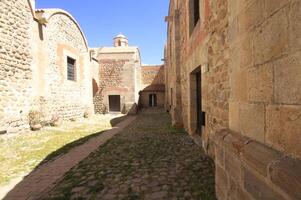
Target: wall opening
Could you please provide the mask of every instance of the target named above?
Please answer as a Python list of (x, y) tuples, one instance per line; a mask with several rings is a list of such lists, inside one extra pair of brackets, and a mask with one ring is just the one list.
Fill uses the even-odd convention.
[(109, 95), (109, 111), (112, 112), (120, 112), (121, 110), (120, 95)]
[(190, 35), (191, 35), (195, 27), (200, 20), (200, 3), (199, 1), (201, 0), (190, 0), (189, 3), (189, 29)]
[(202, 127), (205, 126), (205, 115), (203, 111), (202, 110), (202, 98), (201, 71), (201, 67), (197, 67), (190, 75), (190, 127), (193, 132), (199, 135), (203, 134), (202, 133)]
[(152, 107), (157, 107), (157, 95), (155, 94), (149, 94), (149, 106)]
[(72, 81), (76, 81), (76, 60), (70, 57), (67, 57), (67, 79)]

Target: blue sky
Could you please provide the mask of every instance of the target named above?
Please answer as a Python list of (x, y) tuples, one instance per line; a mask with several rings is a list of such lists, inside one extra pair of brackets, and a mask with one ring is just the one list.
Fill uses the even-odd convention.
[(120, 33), (122, 33), (128, 37), (130, 46), (137, 46), (140, 48), (142, 59), (142, 63), (149, 64), (160, 64), (163, 57), (164, 46), (166, 38), (166, 23), (163, 21), (168, 12), (168, 6), (169, 0), (154, 0), (150, 1), (144, 0), (65, 0), (36, 0), (36, 8), (60, 8), (65, 10), (72, 14), (74, 18), (78, 21), (86, 36), (90, 47), (111, 46), (113, 37)]

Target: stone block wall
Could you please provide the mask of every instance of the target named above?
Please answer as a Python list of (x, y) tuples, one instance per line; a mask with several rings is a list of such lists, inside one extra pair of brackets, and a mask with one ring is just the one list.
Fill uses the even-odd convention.
[(158, 65), (156, 66), (142, 66), (141, 72), (142, 76), (141, 78), (142, 80), (142, 89), (150, 85), (160, 85), (165, 84), (165, 78), (164, 69), (164, 65)]
[[(1, 12), (0, 17), (0, 97), (0, 133), (15, 132), (28, 128), (28, 113), (33, 110), (41, 111), (42, 117), (42, 121), (48, 122), (54, 113), (64, 118), (82, 117), (85, 111), (92, 112), (93, 107), (92, 98), (92, 92), (90, 61), (87, 43), (79, 26), (69, 13), (62, 10), (56, 9), (35, 10), (35, 0), (8, 1), (4, 0), (0, 3)], [(67, 81), (67, 55), (76, 59), (77, 76), (75, 82)], [(44, 12), (45, 19), (40, 22), (39, 13)]]
[[(301, 20), (300, 16), (301, 4), (299, 0), (272, 1), (268, 0), (254, 0), (200, 1), (200, 19), (191, 32), (189, 26), (189, 17), (191, 13), (190, 4), (192, 0), (179, 1), (171, 0), (168, 20), (168, 37), (165, 61), (166, 69), (166, 75), (167, 105), (171, 105), (174, 99), (180, 99), (181, 105), (173, 104), (170, 114), (175, 122), (176, 118), (172, 111), (178, 109), (182, 116), (184, 127), (192, 137), (199, 141), (210, 156), (216, 160), (216, 190), (218, 199), (300, 199), (301, 184), (300, 171), (301, 122), (300, 59), (300, 28)], [(198, 130), (196, 119), (196, 94), (195, 77), (197, 73), (201, 73), (201, 91), (198, 95), (202, 100), (202, 109), (206, 117), (205, 126)], [(170, 91), (179, 84), (181, 89)], [(177, 65), (182, 67), (177, 71)]]
[(263, 144), (248, 138), (232, 131), (226, 130), (222, 130), (217, 133), (214, 138), (215, 144), (216, 188), (216, 194), (218, 199), (242, 199), (246, 200), (261, 199), (277, 199), (281, 200), (288, 199), (300, 199), (301, 195), (300, 191), (301, 187), (301, 160), (292, 157), (286, 153), (283, 153)]
[(299, 86), (301, 85), (301, 68), (300, 70), (301, 58), (300, 28), (301, 20), (301, 2), (292, 0), (282, 1), (275, 3), (271, 1), (260, 1), (252, 0), (244, 4), (237, 1), (229, 1), (228, 9), (229, 19), (229, 32), (228, 39), (231, 51), (229, 55), (231, 61), (230, 65), (231, 69), (229, 74), (231, 95), (229, 104), (230, 128), (254, 140), (272, 147), (280, 151), (293, 154), (301, 159), (301, 117), (301, 91)]
[[(38, 107), (33, 106), (33, 108), (41, 111), (44, 115), (44, 120), (46, 121), (50, 120), (53, 115), (58, 115), (64, 119), (77, 118), (82, 118), (85, 112), (93, 113), (92, 88), (92, 78), (91, 74), (92, 70), (92, 63), (89, 56), (88, 47), (84, 36), (81, 31), (79, 26), (69, 13), (58, 9), (45, 9), (44, 11), (46, 16), (48, 17), (46, 26), (35, 25), (36, 30), (33, 34), (34, 57), (35, 57), (33, 64), (34, 70), (34, 82), (39, 83), (34, 86), (35, 92), (33, 95), (35, 99), (44, 99), (44, 101), (40, 103)], [(76, 60), (75, 63), (76, 68), (75, 73), (75, 81), (71, 81), (67, 79), (67, 57), (70, 57)]]
[(140, 56), (138, 52), (138, 48), (132, 47), (107, 47), (98, 49), (99, 75), (99, 89), (96, 96), (94, 99), (96, 113), (104, 113), (109, 112), (109, 95), (120, 95), (120, 99), (121, 111), (123, 113), (131, 114), (135, 111), (138, 104), (138, 95), (140, 88)]
[(15, 131), (27, 124), (27, 114), (30, 108), (30, 99), (32, 91), (31, 85), (32, 77), (32, 70), (31, 66), (32, 58), (30, 43), (30, 37), (31, 25), (33, 18), (30, 6), (27, 0), (12, 1), (10, 0), (1, 0), (0, 5), (0, 131)]

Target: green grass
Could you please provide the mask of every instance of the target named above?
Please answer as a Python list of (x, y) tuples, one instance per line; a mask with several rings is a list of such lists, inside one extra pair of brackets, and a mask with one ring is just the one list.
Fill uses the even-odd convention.
[(13, 179), (26, 175), (42, 163), (44, 163), (66, 153), (74, 147), (84, 143), (90, 138), (98, 136), (102, 131), (110, 129), (117, 123), (114, 121), (120, 121), (124, 120), (124, 117), (116, 116), (112, 116), (95, 116), (90, 119), (85, 119), (79, 122), (65, 122), (61, 127), (55, 128), (48, 127), (43, 130), (36, 132), (23, 133), (12, 135), (4, 135), (0, 137), (0, 186), (3, 186)]

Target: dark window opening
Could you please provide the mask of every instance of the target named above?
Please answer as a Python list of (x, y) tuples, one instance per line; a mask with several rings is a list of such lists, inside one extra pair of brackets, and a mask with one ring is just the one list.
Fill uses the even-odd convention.
[(195, 27), (200, 19), (200, 5), (199, 1), (201, 0), (190, 0), (189, 17), (190, 15), (190, 33), (191, 35)]
[(112, 112), (120, 112), (121, 110), (120, 95), (109, 95), (109, 111)]
[(173, 104), (173, 88), (170, 88), (171, 92), (170, 97), (170, 103), (172, 107)]
[(69, 57), (67, 57), (67, 79), (72, 81), (76, 81), (76, 60)]
[(155, 94), (149, 94), (149, 107), (157, 107), (157, 95)]
[(196, 78), (196, 100), (197, 116), (197, 127), (200, 131), (201, 130), (203, 122), (202, 104), (201, 89), (201, 74), (202, 73), (198, 72), (195, 74)]

